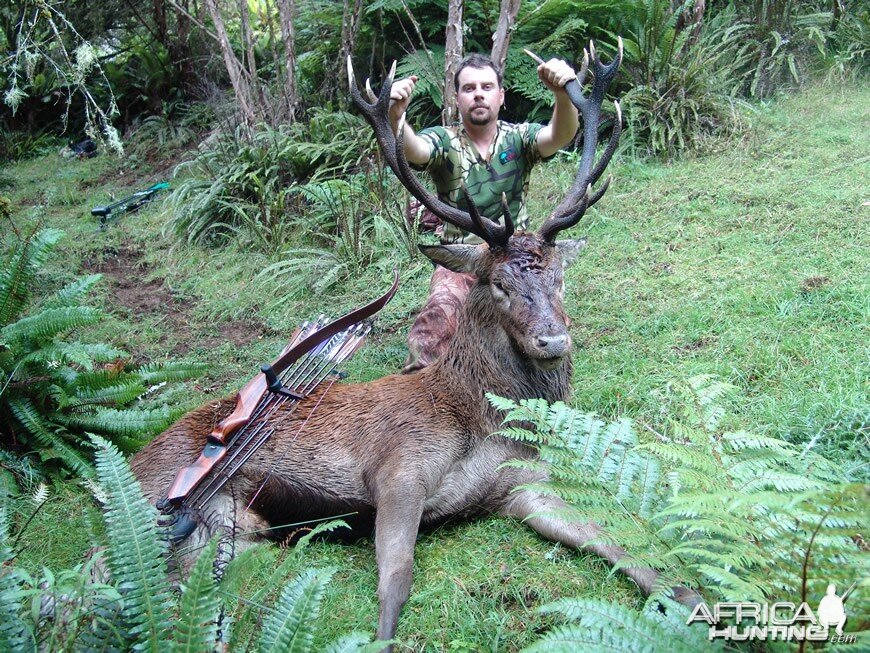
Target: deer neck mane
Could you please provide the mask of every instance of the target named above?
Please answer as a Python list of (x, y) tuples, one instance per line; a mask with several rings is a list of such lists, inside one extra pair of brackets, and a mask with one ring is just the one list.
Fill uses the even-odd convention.
[[(470, 292), (459, 320), (457, 330), (444, 356), (431, 366), (433, 375), (444, 384), (451, 394), (457, 395), (457, 401), (482, 402), (487, 392), (517, 401), (530, 398), (542, 398), (550, 402), (567, 400), (571, 392), (572, 363), (569, 356), (557, 369), (546, 371), (538, 368), (522, 354), (499, 322), (488, 286), (478, 282)], [(494, 411), (486, 402), (487, 412)]]

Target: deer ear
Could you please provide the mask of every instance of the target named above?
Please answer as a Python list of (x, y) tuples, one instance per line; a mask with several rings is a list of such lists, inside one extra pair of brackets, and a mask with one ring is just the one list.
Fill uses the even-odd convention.
[(447, 245), (436, 245), (432, 246), (422, 245), (418, 246), (421, 252), (431, 260), (454, 272), (478, 274), (479, 264), (484, 254), (485, 249), (478, 245), (462, 244), (451, 244)]
[(587, 238), (585, 237), (579, 239), (559, 240), (555, 243), (562, 261), (563, 269), (566, 269), (574, 263), (578, 257), (580, 252), (587, 244)]

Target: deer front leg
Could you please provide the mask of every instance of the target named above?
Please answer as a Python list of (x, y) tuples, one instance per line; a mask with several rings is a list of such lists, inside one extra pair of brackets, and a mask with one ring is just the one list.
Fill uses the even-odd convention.
[[(603, 530), (601, 526), (593, 522), (581, 523), (574, 523), (543, 515), (529, 516), (535, 514), (567, 507), (565, 503), (556, 497), (544, 495), (527, 490), (514, 493), (502, 510), (502, 514), (519, 518), (544, 537), (575, 548), (582, 548), (593, 552), (614, 564), (626, 556), (625, 550), (621, 547), (600, 542), (589, 544), (590, 541), (600, 536)], [(646, 596), (650, 594), (659, 575), (656, 570), (645, 568), (623, 568), (621, 571), (634, 580)]]
[(394, 637), (400, 612), (409, 597), (410, 592), (415, 545), (422, 513), (424, 500), (422, 491), (396, 485), (378, 496), (375, 524), (375, 545), (379, 579), (378, 586), (380, 609), (377, 640), (388, 640)]

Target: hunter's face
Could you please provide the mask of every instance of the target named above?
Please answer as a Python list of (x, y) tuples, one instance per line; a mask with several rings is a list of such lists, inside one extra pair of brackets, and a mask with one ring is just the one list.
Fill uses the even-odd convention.
[(458, 80), (457, 103), (460, 116), (464, 124), (469, 125), (484, 126), (498, 119), (498, 114), (504, 98), (504, 90), (499, 87), (496, 71), (489, 67), (479, 69), (468, 66), (460, 72)]

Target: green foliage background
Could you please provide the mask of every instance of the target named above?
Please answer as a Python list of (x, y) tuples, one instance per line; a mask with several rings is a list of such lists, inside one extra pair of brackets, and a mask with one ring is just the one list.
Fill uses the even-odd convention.
[[(187, 406), (239, 389), (259, 361), (270, 359), (296, 324), (327, 306), (337, 315), (388, 283), (393, 265), (402, 269), (403, 291), (381, 315), (381, 326), (348, 370), (352, 381), (368, 380), (396, 370), (405, 356), (404, 335), (425, 294), (431, 267), (415, 251), (421, 236), (405, 212), (407, 196), (383, 169), (367, 127), (348, 108), (339, 51), (344, 3), (322, 0), (297, 4), (297, 74), (301, 103), (298, 121), (238, 128), (219, 50), (199, 27), (187, 42), (199, 83), (186, 81), (169, 48), (156, 42), (153, 18), (116, 4), (64, 3), (78, 34), (59, 35), (69, 53), (87, 39), (105, 58), (81, 80), (125, 132), (125, 159), (61, 160), (54, 149), (84, 128), (86, 103), (74, 93), (63, 137), (64, 60), (46, 22), (33, 33), (46, 50), (21, 69), (0, 58), (2, 75), (20, 74), (17, 110), (0, 114), (0, 157), (12, 163), (0, 175), (5, 267), (0, 282), (0, 342), (4, 558), (0, 581), (0, 638), (23, 651), (33, 640), (60, 651), (103, 642), (154, 649), (169, 613), (182, 619), (172, 633), (176, 648), (203, 648), (220, 633), (238, 650), (284, 645), (280, 623), (298, 624), (299, 642), (312, 650), (354, 650), (368, 639), (343, 632), (374, 629), (374, 560), (370, 545), (311, 544), (306, 558), (267, 547), (242, 555), (219, 583), (210, 574), (219, 543), (208, 548), (178, 595), (167, 589), (161, 538), (117, 450), (100, 439), (97, 478), (136, 510), (98, 516), (87, 490), (69, 481), (68, 473), (94, 476), (84, 432), (99, 432), (128, 452)], [(809, 596), (817, 598), (824, 580), (866, 575), (866, 546), (868, 459), (866, 200), (868, 11), (860, 2), (753, 1), (709, 4), (697, 39), (686, 24), (695, 4), (649, 0), (528, 0), (521, 5), (506, 64), (507, 120), (548, 120), (550, 102), (522, 48), (580, 64), (589, 37), (607, 59), (622, 35), (626, 56), (614, 95), (622, 98), (627, 130), (613, 166), (617, 182), (584, 222), (591, 246), (569, 274), (567, 302), (575, 345), (575, 394), (570, 407), (533, 406), (538, 429), (518, 432), (563, 466), (556, 489), (611, 527), (639, 558), (677, 581), (703, 585), (709, 599), (795, 596), (801, 556), (813, 550)], [(677, 626), (679, 611), (663, 595), (644, 605), (633, 587), (591, 558), (548, 546), (512, 522), (476, 523), (420, 537), (414, 589), (398, 633), (409, 650), (549, 650), (587, 648), (590, 636), (620, 650), (652, 645)], [(446, 3), (382, 0), (363, 7), (353, 57), (358, 76), (371, 75), (376, 89), (394, 58), (400, 74), (422, 75), (410, 116), (417, 127), (439, 121)], [(91, 265), (130, 249), (141, 252), (142, 283), (156, 284), (172, 301), (161, 310), (124, 320)], [(97, 233), (88, 209), (172, 176), (169, 199)], [(573, 179), (577, 156), (569, 150), (535, 172), (529, 206), (534, 221), (547, 214)], [(259, 78), (267, 93), (278, 94), (274, 8), (251, 14)], [(489, 2), (465, 6), (466, 50), (488, 51), (499, 5)], [(105, 543), (114, 581), (97, 582), (78, 563), (92, 543)], [(12, 51), (20, 7), (0, 7), (4, 51)], [(176, 386), (162, 400), (140, 396), (150, 385), (192, 374), (198, 384)], [(590, 462), (563, 442), (611, 436)], [(866, 630), (866, 603), (851, 603), (849, 629)], [(228, 12), (233, 48), (242, 57), (238, 19)], [(126, 559), (131, 536), (147, 547), (141, 560)], [(175, 350), (187, 351), (197, 365), (167, 363)], [(308, 621), (321, 601), (329, 623)], [(689, 631), (679, 644), (693, 651), (699, 634)], [(716, 377), (738, 388), (728, 400)]]

